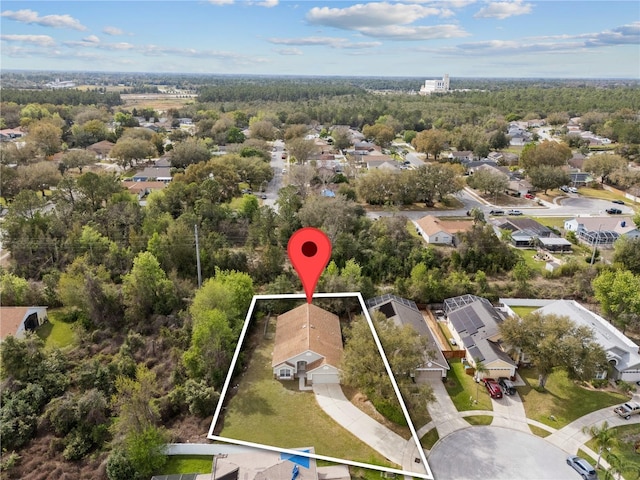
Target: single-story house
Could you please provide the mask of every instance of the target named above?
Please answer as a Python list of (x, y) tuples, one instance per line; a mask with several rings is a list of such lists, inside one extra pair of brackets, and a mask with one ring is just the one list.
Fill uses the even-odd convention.
[(10, 335), (16, 338), (24, 338), (27, 331), (33, 331), (39, 326), (47, 321), (47, 307), (43, 306), (32, 306), (28, 307), (0, 307), (0, 342)]
[(156, 166), (152, 167), (146, 167), (141, 171), (137, 173), (132, 177), (133, 181), (138, 182), (156, 181), (165, 182), (169, 182), (172, 180), (171, 169), (170, 167), (163, 167)]
[(576, 217), (569, 219), (564, 222), (564, 226), (565, 230), (575, 232), (579, 240), (589, 245), (596, 245), (602, 247), (610, 247), (619, 237), (624, 236), (628, 238), (636, 238), (640, 237), (640, 231), (631, 218), (627, 216), (617, 217), (604, 216), (602, 217)]
[(504, 314), (496, 308), (485, 298), (467, 294), (462, 296), (445, 299), (443, 309), (447, 319), (447, 324), (453, 337), (459, 345), (465, 349), (467, 362), (475, 368), (479, 360), (486, 370), (481, 376), (494, 378), (503, 377), (515, 377), (517, 366), (516, 362), (503, 350), (499, 328), (499, 324), (504, 321)]
[(463, 162), (464, 167), (466, 168), (467, 172), (472, 173), (476, 171), (479, 167), (487, 165), (493, 167), (498, 167), (498, 163), (496, 161), (489, 159), (485, 159), (481, 160), (474, 160), (466, 162)]
[(473, 220), (442, 220), (432, 215), (428, 215), (414, 222), (417, 231), (427, 243), (431, 244), (452, 245), (456, 245), (456, 236), (460, 233), (470, 231), (473, 226)]
[(307, 383), (340, 383), (340, 367), (343, 350), (342, 337), (339, 320), (337, 316), (312, 304), (306, 303), (277, 317), (275, 339), (272, 360), (273, 375), (280, 380), (291, 380), (295, 378), (306, 378)]
[(520, 231), (525, 231), (535, 237), (550, 237), (553, 233), (549, 228), (530, 218), (524, 218), (507, 217), (494, 219), (492, 223), (502, 230), (509, 230), (513, 232)]
[(570, 181), (570, 185), (576, 187), (586, 186), (588, 184), (594, 181), (593, 177), (589, 173), (585, 172), (569, 172)]
[[(596, 342), (601, 345), (605, 352), (610, 365), (609, 376), (615, 380), (623, 380), (629, 382), (640, 381), (640, 358), (639, 347), (632, 341), (605, 319), (594, 313), (573, 300), (557, 300), (535, 311), (544, 315), (554, 314), (568, 317), (578, 325), (586, 326), (594, 332)], [(606, 378), (608, 372), (602, 371), (598, 378)]]
[(366, 305), (371, 315), (377, 310), (393, 321), (396, 326), (409, 326), (420, 336), (427, 340), (428, 349), (425, 353), (424, 363), (416, 367), (412, 374), (417, 384), (424, 383), (429, 379), (442, 379), (446, 378), (449, 367), (448, 363), (438, 345), (432, 332), (417, 305), (412, 301), (393, 295), (388, 294), (367, 300)]
[(365, 152), (367, 153), (376, 151), (378, 148), (375, 144), (365, 141), (361, 141), (354, 144), (354, 149), (356, 153), (361, 153)]
[(95, 154), (98, 159), (102, 160), (108, 158), (110, 152), (115, 145), (115, 143), (105, 140), (98, 142), (88, 146), (86, 150)]
[(484, 161), (481, 165), (474, 168), (469, 168), (469, 173), (473, 173), (477, 172), (481, 170), (487, 170), (493, 174), (499, 174), (503, 175), (508, 178), (511, 178), (511, 173), (507, 167), (503, 167), (495, 165), (493, 165), (489, 162)]
[(137, 195), (139, 201), (141, 201), (152, 192), (158, 190), (164, 189), (167, 185), (167, 183), (162, 181), (124, 181), (123, 184), (128, 190), (131, 194)]
[(10, 141), (25, 136), (25, 132), (20, 128), (17, 128), (13, 129), (9, 128), (8, 129), (4, 129), (0, 130), (0, 138), (4, 141)]
[(471, 161), (475, 158), (472, 151), (457, 151), (455, 152), (450, 152), (447, 157), (450, 160), (460, 162), (464, 162)]
[(515, 194), (516, 196), (523, 197), (533, 189), (533, 185), (529, 181), (525, 179), (515, 178), (512, 176), (509, 181), (507, 188), (507, 193), (511, 194)]
[(501, 152), (494, 151), (489, 153), (487, 157), (488, 159), (489, 160), (497, 163), (504, 159), (504, 154)]
[[(350, 478), (347, 466), (334, 466), (318, 467), (315, 459), (305, 456), (257, 449), (249, 452), (230, 453), (217, 456), (214, 465), (213, 477), (218, 480), (258, 480), (275, 479), (316, 480), (323, 478), (341, 480)], [(316, 454), (313, 447), (297, 449), (306, 454)]]

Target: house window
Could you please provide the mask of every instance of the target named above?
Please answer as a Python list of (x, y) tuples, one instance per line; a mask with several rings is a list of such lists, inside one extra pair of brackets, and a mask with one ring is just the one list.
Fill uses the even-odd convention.
[(279, 373), (279, 377), (282, 378), (291, 378), (291, 371), (292, 370), (283, 368), (284, 369), (280, 369)]
[(594, 376), (595, 379), (606, 379), (607, 375), (607, 371), (605, 370), (606, 371), (601, 371), (597, 372)]

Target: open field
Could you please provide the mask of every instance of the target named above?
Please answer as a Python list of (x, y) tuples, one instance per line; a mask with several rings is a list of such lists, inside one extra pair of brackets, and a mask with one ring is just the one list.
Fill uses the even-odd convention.
[(142, 109), (147, 108), (151, 108), (159, 112), (168, 110), (174, 108), (178, 109), (187, 104), (192, 103), (196, 100), (196, 95), (155, 94), (122, 94), (121, 97), (124, 103), (124, 108), (131, 108), (133, 107)]

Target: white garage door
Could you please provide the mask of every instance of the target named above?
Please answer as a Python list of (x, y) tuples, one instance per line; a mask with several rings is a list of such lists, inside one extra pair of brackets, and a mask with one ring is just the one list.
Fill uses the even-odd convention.
[(339, 383), (339, 374), (335, 373), (314, 373), (312, 376), (312, 384), (322, 384), (333, 383), (331, 384)]

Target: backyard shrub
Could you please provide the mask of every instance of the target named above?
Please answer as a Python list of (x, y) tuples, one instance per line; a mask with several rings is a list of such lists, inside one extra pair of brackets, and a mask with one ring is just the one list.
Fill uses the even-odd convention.
[(384, 399), (373, 399), (372, 402), (377, 411), (389, 420), (401, 426), (407, 426), (407, 423), (403, 413), (399, 405), (394, 404)]

